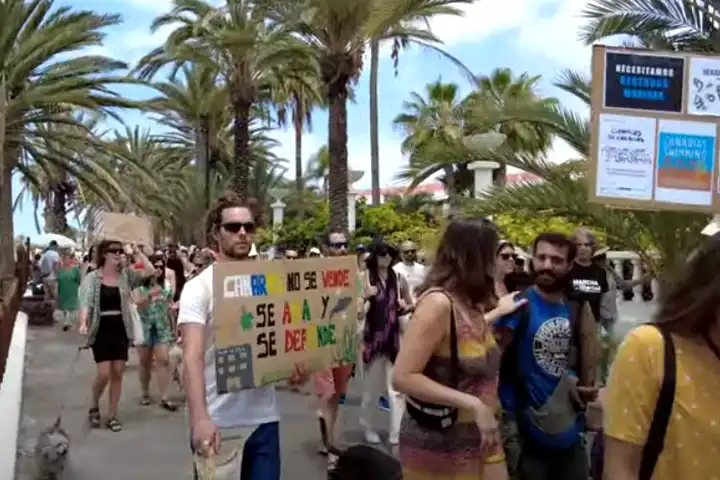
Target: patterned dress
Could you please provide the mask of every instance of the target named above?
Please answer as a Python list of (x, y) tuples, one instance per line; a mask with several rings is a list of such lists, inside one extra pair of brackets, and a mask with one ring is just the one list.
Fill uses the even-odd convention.
[[(485, 465), (505, 462), (501, 445), (493, 452), (483, 452), (481, 448), (481, 434), (473, 419), (471, 412), (460, 410), (455, 426), (439, 431), (426, 429), (420, 426), (408, 415), (404, 416), (400, 435), (399, 452), (405, 480), (482, 480)], [(458, 354), (460, 363), (459, 390), (477, 396), (487, 405), (499, 410), (498, 389), (498, 377), (501, 354), (491, 329), (479, 316), (471, 316), (455, 303), (455, 310), (458, 338)], [(431, 357), (425, 369), (425, 375), (445, 385), (450, 385), (450, 348), (446, 341), (440, 351)]]
[(169, 303), (172, 297), (172, 289), (157, 287), (150, 288), (144, 287), (139, 288), (142, 296), (149, 295), (151, 300), (146, 307), (138, 310), (139, 315), (143, 326), (144, 340), (142, 345), (147, 346), (154, 346), (160, 344), (168, 344), (172, 343), (172, 334), (169, 322)]

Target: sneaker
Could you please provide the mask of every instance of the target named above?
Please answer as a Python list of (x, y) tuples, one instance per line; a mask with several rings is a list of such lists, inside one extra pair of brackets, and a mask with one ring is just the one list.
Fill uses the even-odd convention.
[(381, 440), (378, 434), (373, 430), (368, 430), (370, 429), (366, 430), (365, 431), (365, 439), (366, 443), (371, 444), (377, 444), (381, 443)]
[(380, 396), (379, 398), (378, 407), (382, 410), (390, 412), (390, 406), (388, 398), (384, 396)]

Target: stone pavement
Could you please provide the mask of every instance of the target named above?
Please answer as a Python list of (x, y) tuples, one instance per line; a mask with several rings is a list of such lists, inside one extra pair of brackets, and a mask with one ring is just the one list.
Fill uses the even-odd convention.
[[(25, 453), (32, 447), (39, 431), (51, 424), (59, 413), (59, 407), (64, 401), (63, 424), (72, 438), (69, 480), (125, 480), (129, 478), (190, 479), (191, 462), (188, 451), (188, 435), (184, 411), (167, 412), (154, 405), (145, 407), (138, 405), (139, 385), (137, 379), (137, 362), (133, 351), (125, 379), (119, 415), (125, 426), (122, 432), (112, 433), (103, 429), (90, 431), (86, 426), (90, 383), (95, 369), (90, 351), (83, 351), (73, 371), (69, 371), (81, 340), (75, 332), (64, 332), (54, 327), (29, 327), (22, 417), (20, 436), (17, 480), (30, 480), (34, 478), (34, 465)], [(283, 464), (283, 478), (324, 478), (324, 459), (316, 453), (319, 443), (313, 403), (310, 397), (280, 389), (279, 396), (282, 417), (281, 428)], [(363, 441), (358, 424), (360, 382), (354, 379), (347, 403), (342, 408), (342, 443), (351, 444)], [(643, 303), (620, 303), (624, 320), (617, 330), (624, 334), (632, 325), (649, 319), (649, 307)]]

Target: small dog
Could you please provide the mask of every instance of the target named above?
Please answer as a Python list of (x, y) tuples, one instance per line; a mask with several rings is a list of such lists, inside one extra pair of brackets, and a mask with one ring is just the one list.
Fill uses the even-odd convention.
[(330, 443), (326, 421), (322, 416), (319, 418), (322, 441), (329, 454), (336, 455), (338, 459), (335, 468), (328, 472), (328, 480), (401, 480), (403, 476), (401, 465), (397, 459), (375, 448), (365, 445), (354, 445), (344, 450), (338, 448)]
[(62, 480), (68, 462), (70, 443), (70, 438), (66, 431), (61, 427), (61, 418), (59, 415), (54, 424), (40, 433), (35, 446), (36, 480)]
[(177, 344), (169, 350), (169, 371), (172, 379), (177, 385), (180, 392), (184, 392), (183, 367), (184, 367), (183, 360), (183, 351), (181, 345)]

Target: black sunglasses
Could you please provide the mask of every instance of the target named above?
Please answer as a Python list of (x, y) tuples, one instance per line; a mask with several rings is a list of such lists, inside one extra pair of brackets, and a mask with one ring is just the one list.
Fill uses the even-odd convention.
[(515, 259), (516, 257), (516, 255), (514, 254), (506, 253), (502, 253), (499, 255), (502, 260), (506, 260)]
[(106, 252), (112, 254), (120, 254), (124, 253), (124, 250), (121, 248), (109, 248), (111, 249), (107, 249)]
[(412, 250), (406, 250), (402, 252), (405, 254), (416, 254), (416, 250), (414, 249), (410, 249)]
[(155, 264), (154, 267), (156, 269), (163, 269), (164, 267), (164, 265), (162, 264)]
[(235, 234), (243, 230), (248, 234), (253, 234), (256, 230), (256, 226), (254, 222), (229, 222), (221, 225), (224, 230), (230, 233)]
[(335, 242), (329, 244), (330, 248), (337, 249), (347, 249), (348, 245), (348, 242)]

